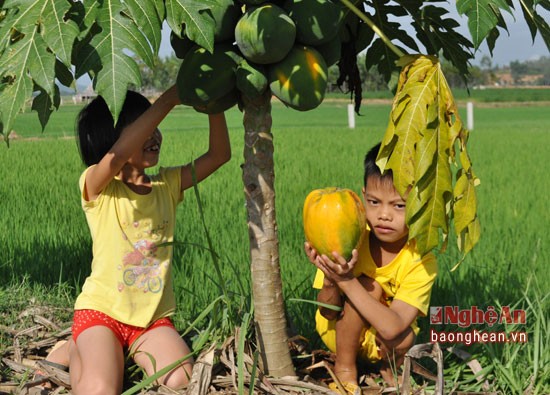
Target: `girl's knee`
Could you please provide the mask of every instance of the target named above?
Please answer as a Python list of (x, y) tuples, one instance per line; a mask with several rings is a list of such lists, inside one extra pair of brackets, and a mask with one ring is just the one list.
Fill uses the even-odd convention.
[(159, 381), (164, 385), (172, 389), (179, 389), (183, 387), (188, 384), (191, 379), (192, 370), (193, 366), (191, 362), (186, 362), (186, 363), (162, 377)]
[(92, 380), (82, 381), (78, 383), (72, 383), (72, 394), (77, 395), (119, 395), (122, 390), (121, 386), (111, 382), (105, 381), (97, 377)]

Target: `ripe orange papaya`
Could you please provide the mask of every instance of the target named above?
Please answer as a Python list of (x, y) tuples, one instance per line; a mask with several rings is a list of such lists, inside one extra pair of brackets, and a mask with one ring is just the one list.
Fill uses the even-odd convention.
[(304, 202), (303, 215), (304, 232), (307, 241), (316, 249), (319, 254), (324, 254), (331, 257), (334, 250), (349, 261), (353, 249), (357, 248), (366, 232), (366, 216), (364, 206), (356, 193), (349, 189), (333, 187), (321, 189), (316, 189), (309, 193)]

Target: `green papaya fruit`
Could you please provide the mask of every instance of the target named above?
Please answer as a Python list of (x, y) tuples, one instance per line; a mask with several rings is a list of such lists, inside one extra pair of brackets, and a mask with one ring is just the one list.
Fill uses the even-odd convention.
[(209, 114), (215, 114), (223, 112), (229, 109), (238, 103), (239, 97), (238, 91), (235, 89), (233, 89), (227, 93), (219, 98), (210, 101), (206, 104), (192, 107), (198, 112)]
[(192, 48), (196, 45), (193, 41), (186, 37), (185, 36), (182, 38), (172, 31), (170, 34), (170, 43), (174, 51), (177, 58), (183, 59), (188, 52)]
[(283, 60), (275, 64), (269, 66), (268, 75), (269, 86), (274, 95), (284, 103), (294, 109), (301, 111), (307, 111), (315, 108), (323, 101), (326, 91), (328, 73), (326, 63), (320, 53), (312, 47), (302, 46), (296, 45)]
[(253, 64), (245, 60), (243, 60), (238, 66), (236, 72), (236, 86), (239, 91), (243, 93), (243, 95), (250, 97), (255, 97), (263, 93), (267, 89), (268, 84), (265, 67), (261, 65)]
[(232, 0), (215, 0), (215, 5), (209, 10), (215, 22), (214, 41), (215, 43), (222, 42), (234, 39), (235, 26), (242, 15), (242, 11), (240, 6)]
[(194, 106), (202, 106), (227, 94), (235, 88), (235, 73), (237, 66), (235, 59), (234, 47), (228, 44), (215, 44), (213, 54), (200, 46), (196, 46), (187, 53), (180, 66), (176, 80), (179, 96), (183, 104)]
[(327, 67), (329, 67), (335, 64), (340, 60), (341, 56), (341, 48), (342, 44), (339, 36), (336, 36), (328, 42), (314, 47), (318, 50), (325, 60)]
[(341, 14), (341, 9), (340, 5), (330, 0), (287, 0), (283, 7), (293, 21), (296, 25), (296, 42), (306, 45), (320, 45), (328, 42), (337, 35), (340, 25)]
[(260, 64), (268, 64), (277, 62), (283, 59), (290, 50), (294, 44), (296, 33), (296, 28), (294, 23), (284, 10), (275, 5), (269, 3), (261, 6), (251, 8), (244, 13), (237, 23), (235, 30), (235, 38), (240, 51), (247, 60)]

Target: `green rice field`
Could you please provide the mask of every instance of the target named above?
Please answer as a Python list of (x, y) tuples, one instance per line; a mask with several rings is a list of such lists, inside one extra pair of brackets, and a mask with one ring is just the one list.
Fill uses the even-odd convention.
[[(550, 102), (550, 89), (547, 87), (509, 87), (505, 88), (493, 87), (471, 87), (468, 89), (463, 88), (459, 89), (453, 89), (453, 95), (457, 101), (471, 101), (479, 103), (498, 103), (503, 104), (512, 102), (519, 103)], [(392, 99), (392, 93), (388, 91), (375, 91), (373, 92), (365, 91), (362, 96), (368, 99)], [(343, 96), (338, 93), (334, 93), (329, 96)]]
[[(478, 189), (478, 209), (482, 230), (480, 242), (454, 273), (449, 271), (461, 258), (452, 237), (445, 252), (437, 252), (440, 272), (433, 290), (431, 304), (435, 306), (458, 306), (462, 309), (508, 306), (528, 311), (525, 323), (513, 327), (478, 325), (475, 329), (490, 331), (525, 331), (530, 340), (523, 344), (451, 344), (474, 355), (483, 365), (488, 382), (503, 393), (523, 392), (533, 380), (534, 393), (550, 393), (550, 273), (548, 269), (550, 237), (547, 228), (550, 223), (548, 166), (550, 139), (550, 112), (546, 104), (526, 106), (480, 106), (475, 108), (475, 121), (468, 148), (475, 171), (482, 182)], [(53, 115), (43, 134), (34, 113), (21, 113), (13, 128), (18, 137), (0, 147), (0, 277), (5, 290), (17, 284), (39, 284), (45, 287), (63, 286), (65, 299), (70, 306), (89, 270), (91, 249), (88, 231), (79, 201), (78, 178), (84, 168), (79, 159), (73, 134), (76, 106), (66, 105)], [(314, 306), (294, 299), (316, 299), (311, 285), (315, 271), (303, 252), (302, 205), (305, 197), (313, 188), (340, 186), (360, 191), (362, 179), (362, 161), (367, 150), (381, 139), (384, 133), (390, 108), (387, 104), (364, 104), (354, 130), (347, 127), (347, 105), (346, 101), (328, 100), (316, 110), (300, 113), (273, 102), (273, 128), (275, 151), (276, 199), (281, 271), (289, 320), (293, 330), (309, 339), (312, 347), (321, 347), (314, 328)], [(242, 179), (243, 141), (242, 113), (234, 108), (227, 112), (233, 152), (232, 160), (198, 187), (206, 225), (221, 261), (224, 282), (237, 298), (249, 301), (249, 247)], [(182, 329), (219, 295), (216, 276), (194, 193), (190, 189), (178, 210), (177, 245), (175, 251), (175, 282), (179, 306), (175, 321)], [(160, 165), (186, 164), (207, 149), (207, 117), (185, 107), (177, 107), (160, 126), (164, 136)], [(446, 385), (475, 390), (481, 387), (467, 366), (453, 354), (446, 352)], [(430, 325), (428, 318), (421, 318), (419, 342), (428, 342)], [(463, 330), (455, 325), (446, 324), (447, 331)], [(465, 123), (465, 108), (459, 107)]]

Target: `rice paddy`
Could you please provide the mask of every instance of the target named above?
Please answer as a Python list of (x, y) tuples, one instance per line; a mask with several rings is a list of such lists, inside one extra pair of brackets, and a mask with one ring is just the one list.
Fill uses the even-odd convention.
[[(514, 306), (528, 310), (527, 323), (513, 328), (531, 333), (527, 344), (497, 344), (455, 345), (475, 355), (488, 369), (487, 378), (513, 383), (523, 392), (534, 379), (538, 393), (547, 393), (550, 375), (549, 318), (549, 236), (546, 228), (550, 220), (547, 199), (550, 189), (547, 173), (548, 149), (550, 142), (550, 117), (547, 106), (480, 107), (475, 109), (475, 126), (471, 134), (468, 149), (481, 184), (477, 190), (482, 231), (480, 242), (455, 272), (449, 270), (461, 258), (452, 238), (446, 251), (437, 253), (440, 272), (432, 293), (431, 305), (487, 308), (491, 306)], [(78, 179), (83, 169), (73, 136), (74, 119), (79, 107), (66, 104), (53, 118), (42, 135), (34, 113), (21, 113), (14, 127), (16, 135), (8, 147), (0, 147), (0, 271), (5, 290), (17, 284), (38, 284), (47, 288), (63, 285), (64, 299), (70, 304), (89, 272), (91, 248), (88, 230), (79, 202)], [(389, 108), (387, 104), (365, 104), (353, 130), (347, 127), (347, 103), (328, 100), (315, 111), (300, 113), (273, 102), (273, 130), (275, 150), (276, 204), (281, 272), (289, 320), (293, 330), (309, 339), (312, 347), (322, 347), (314, 331), (314, 306), (292, 299), (316, 299), (311, 285), (315, 271), (303, 253), (302, 204), (308, 192), (319, 187), (338, 186), (360, 191), (362, 179), (362, 159), (369, 148), (377, 143), (384, 134)], [(221, 257), (223, 280), (237, 300), (249, 300), (249, 247), (242, 180), (243, 144), (242, 114), (235, 108), (227, 112), (233, 152), (232, 161), (198, 186), (206, 224), (217, 254)], [(214, 271), (194, 193), (190, 189), (178, 211), (175, 256), (175, 285), (178, 301), (177, 326), (183, 328), (197, 317), (219, 294)], [(174, 110), (160, 126), (164, 136), (160, 165), (186, 164), (207, 149), (207, 117), (183, 106)], [(447, 362), (453, 369), (446, 381), (463, 385), (474, 376), (465, 365), (449, 354)], [(417, 342), (429, 342), (429, 317), (420, 320), (422, 331)], [(494, 331), (496, 327), (479, 326), (474, 329)], [(456, 326), (448, 324), (446, 330), (457, 330)], [(6, 313), (0, 302), (0, 317)], [(499, 327), (502, 332), (514, 329)]]

